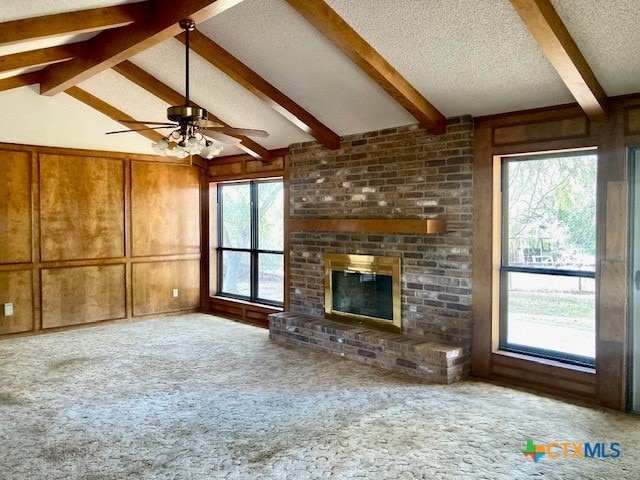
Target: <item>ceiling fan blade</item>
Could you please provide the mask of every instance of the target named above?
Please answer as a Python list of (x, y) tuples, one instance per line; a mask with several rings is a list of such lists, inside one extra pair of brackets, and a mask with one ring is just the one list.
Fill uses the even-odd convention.
[(116, 131), (106, 132), (106, 134), (115, 134), (131, 132), (137, 132), (141, 131), (154, 130), (166, 128), (176, 128), (173, 126), (160, 126), (158, 127), (152, 127), (136, 129), (132, 129)]
[(212, 130), (219, 132), (233, 135), (250, 136), (256, 137), (265, 138), (269, 136), (268, 132), (263, 130), (247, 129), (227, 127), (221, 127), (219, 128), (213, 128)]
[(175, 123), (167, 122), (169, 121), (161, 122), (148, 121), (130, 120), (116, 120), (120, 123), (142, 124), (151, 125), (176, 125)]
[(213, 130), (201, 130), (200, 133), (213, 139), (225, 144), (236, 144), (241, 142), (241, 139), (236, 138), (226, 134)]
[(219, 123), (204, 119), (200, 119), (202, 120), (197, 120), (191, 123), (194, 125), (201, 128), (224, 127), (223, 126), (223, 125)]

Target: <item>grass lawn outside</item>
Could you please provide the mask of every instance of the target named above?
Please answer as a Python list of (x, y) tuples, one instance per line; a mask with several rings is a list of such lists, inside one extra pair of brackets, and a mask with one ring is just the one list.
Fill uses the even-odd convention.
[(595, 296), (592, 292), (584, 294), (539, 292), (510, 290), (508, 296), (508, 311), (510, 316), (514, 315), (547, 324), (568, 325), (585, 328), (595, 328)]

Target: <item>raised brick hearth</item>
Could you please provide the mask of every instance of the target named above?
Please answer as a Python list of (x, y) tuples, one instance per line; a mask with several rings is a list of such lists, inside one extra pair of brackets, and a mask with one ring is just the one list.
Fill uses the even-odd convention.
[(435, 382), (449, 384), (461, 379), (468, 374), (468, 349), (440, 342), (436, 342), (410, 335), (382, 332), (352, 325), (348, 325), (306, 315), (285, 312), (269, 315), (270, 338), (287, 343), (306, 346), (322, 351), (330, 353)]
[[(435, 136), (415, 125), (353, 135), (342, 138), (340, 150), (331, 151), (314, 142), (292, 145), (288, 163), (289, 205), (288, 252), (290, 299), (285, 309), (292, 313), (272, 317), (272, 337), (310, 346), (447, 384), (458, 379), (469, 372), (471, 335), (472, 219), (472, 202), (473, 124), (470, 116), (449, 119), (446, 134)], [(323, 257), (325, 253), (354, 254), (401, 258), (401, 308), (403, 337), (330, 322), (324, 320), (324, 274)], [(322, 219), (397, 220), (413, 220), (440, 219), (446, 221), (446, 232), (431, 234), (367, 230), (354, 232), (318, 229)], [(334, 331), (343, 333), (343, 342), (334, 339)]]

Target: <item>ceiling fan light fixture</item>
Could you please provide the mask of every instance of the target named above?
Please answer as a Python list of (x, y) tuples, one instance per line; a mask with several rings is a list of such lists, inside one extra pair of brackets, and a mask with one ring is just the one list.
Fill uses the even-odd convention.
[(165, 155), (167, 154), (168, 144), (168, 140), (167, 138), (163, 138), (157, 142), (152, 143), (152, 148), (154, 152), (158, 154)]
[[(240, 143), (242, 139), (235, 136), (249, 135), (248, 136), (268, 137), (268, 132), (260, 130), (234, 128), (222, 123), (216, 119), (210, 119), (206, 109), (190, 104), (189, 72), (190, 32), (195, 31), (195, 22), (190, 19), (180, 21), (180, 26), (185, 32), (185, 95), (184, 104), (169, 106), (167, 110), (167, 117), (170, 122), (141, 121), (129, 119), (118, 121), (122, 123), (129, 123), (147, 126), (143, 128), (138, 128), (122, 131), (106, 132), (109, 134), (131, 132), (140, 132), (144, 130), (155, 130), (169, 128), (175, 129), (157, 142), (152, 143), (152, 149), (157, 155), (185, 158), (190, 155), (200, 154), (209, 160), (223, 151), (219, 143), (232, 144)], [(215, 144), (207, 137), (213, 138), (216, 142)]]
[(211, 142), (209, 142), (209, 143), (201, 153), (205, 156), (206, 159), (211, 159), (217, 156), (223, 151), (223, 147), (221, 146), (216, 146)]

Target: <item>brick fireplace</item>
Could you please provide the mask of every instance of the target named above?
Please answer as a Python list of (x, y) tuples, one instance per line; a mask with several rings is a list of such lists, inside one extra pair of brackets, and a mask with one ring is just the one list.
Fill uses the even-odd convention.
[[(322, 333), (322, 324), (304, 329), (299, 319), (323, 319), (325, 306), (324, 253), (398, 257), (401, 261), (401, 299), (402, 333), (405, 340), (443, 350), (449, 345), (452, 350), (444, 355), (452, 372), (440, 371), (437, 380), (448, 382), (463, 377), (469, 370), (471, 335), (472, 196), (473, 128), (471, 116), (449, 118), (445, 135), (433, 136), (414, 125), (342, 137), (341, 150), (330, 151), (314, 142), (292, 145), (289, 161), (289, 260), (290, 304), (286, 310), (298, 319), (289, 325), (288, 334), (281, 316), (278, 330), (285, 334), (279, 336), (272, 331), (272, 337), (307, 344), (330, 352), (340, 342), (343, 352), (350, 343), (359, 343), (352, 357), (372, 364), (372, 355), (390, 361), (393, 365), (377, 362), (381, 366), (411, 373), (418, 370), (416, 359), (406, 359), (399, 334), (359, 332), (373, 341), (370, 351), (361, 347), (367, 343), (356, 339), (358, 332), (337, 326), (324, 326), (325, 331), (343, 331), (342, 342), (334, 335), (315, 335), (315, 342), (307, 342), (294, 336), (309, 338), (313, 330)], [(325, 219), (364, 220), (401, 220), (418, 223), (432, 218), (446, 221), (446, 232), (433, 234), (393, 232), (386, 226), (383, 231), (368, 231), (320, 231), (318, 227)]]

